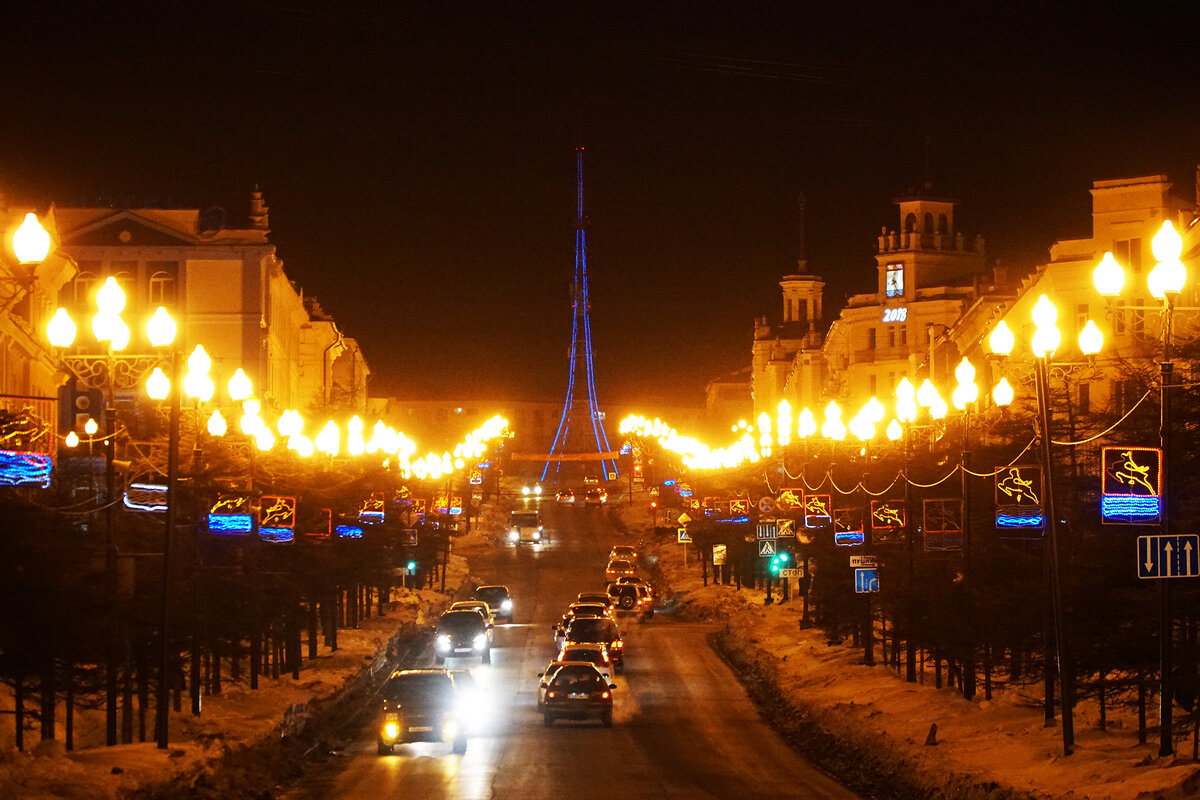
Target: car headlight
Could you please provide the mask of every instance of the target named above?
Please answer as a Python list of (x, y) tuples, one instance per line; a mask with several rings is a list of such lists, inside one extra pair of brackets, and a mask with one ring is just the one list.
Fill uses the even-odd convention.
[(393, 722), (389, 722), (385, 724), (383, 732), (386, 739), (393, 739), (397, 738), (399, 730), (397, 723)]
[(458, 726), (457, 721), (452, 719), (444, 721), (443, 725), (443, 740), (446, 741), (452, 740), (458, 735)]
[(488, 645), (488, 638), (486, 633), (479, 633), (474, 640), (474, 648), (477, 650), (482, 650)]
[(451, 639), (449, 635), (441, 634), (436, 637), (435, 644), (436, 648), (440, 650), (449, 650), (451, 646)]
[(520, 536), (519, 531), (514, 529), (515, 530), (510, 530), (508, 537), (510, 541), (514, 542), (518, 541)]
[(541, 531), (540, 529), (537, 531), (533, 532), (532, 537), (535, 541), (540, 541), (541, 535)]
[(513, 604), (510, 599), (506, 599), (502, 601), (501, 607), (502, 611), (506, 612), (510, 612), (513, 608)]

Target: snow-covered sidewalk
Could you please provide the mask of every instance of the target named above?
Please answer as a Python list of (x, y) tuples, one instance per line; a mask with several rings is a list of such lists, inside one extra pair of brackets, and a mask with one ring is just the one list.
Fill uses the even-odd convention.
[[(704, 586), (694, 550), (685, 568), (683, 547), (665, 542), (654, 549), (658, 565), (680, 603), (677, 612), (691, 618), (727, 621), (729, 634), (722, 641), (748, 658), (766, 664), (783, 693), (815, 725), (853, 751), (872, 754), (881, 768), (904, 774), (907, 779), (938, 798), (1000, 796), (1017, 792), (1054, 800), (1144, 800), (1191, 797), (1200, 795), (1200, 765), (1190, 759), (1190, 741), (1180, 744), (1181, 755), (1161, 760), (1156, 757), (1156, 743), (1138, 745), (1136, 717), (1118, 709), (1109, 709), (1106, 732), (1099, 731), (1096, 703), (1078, 704), (1075, 719), (1077, 749), (1069, 758), (1062, 755), (1061, 729), (1043, 727), (1040, 689), (994, 691), (992, 700), (966, 700), (952, 688), (934, 689), (932, 673), (923, 684), (911, 684), (887, 666), (863, 666), (861, 648), (827, 644), (824, 630), (800, 628), (800, 602), (764, 606), (765, 592), (717, 585)], [(936, 747), (924, 744), (931, 727), (937, 724)]]

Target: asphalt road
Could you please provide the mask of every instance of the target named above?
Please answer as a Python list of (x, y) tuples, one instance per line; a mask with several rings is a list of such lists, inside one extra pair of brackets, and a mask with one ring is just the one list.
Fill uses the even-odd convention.
[[(552, 539), (539, 547), (495, 545), (467, 553), (476, 577), (508, 585), (515, 598), (515, 624), (497, 627), (491, 666), (480, 665), (477, 659), (449, 659), (446, 666), (471, 668), (487, 701), (465, 756), (451, 755), (448, 745), (421, 744), (398, 746), (394, 755), (377, 756), (373, 723), (328, 764), (313, 770), (285, 793), (288, 800), (324, 800), (331, 798), (509, 799), (556, 798), (839, 798), (858, 797), (812, 767), (765, 725), (728, 666), (705, 643), (711, 626), (677, 622), (662, 614), (644, 623), (622, 616), (627, 664), (623, 675), (616, 676), (614, 727), (606, 730), (597, 722), (558, 721), (553, 729), (545, 729), (536, 710), (537, 674), (554, 655), (551, 626), (579, 591), (602, 590), (607, 551), (614, 543), (637, 543), (615, 532), (602, 509), (558, 508), (548, 501), (543, 510)], [(423, 652), (411, 666), (432, 666), (432, 652)]]

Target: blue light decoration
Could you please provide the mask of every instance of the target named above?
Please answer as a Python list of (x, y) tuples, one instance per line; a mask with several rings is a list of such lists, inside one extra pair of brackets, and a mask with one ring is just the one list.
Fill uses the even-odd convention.
[(124, 495), (124, 503), (126, 507), (134, 511), (151, 512), (165, 512), (167, 508), (167, 486), (155, 484), (136, 483), (130, 484)]
[(18, 487), (32, 487), (45, 488), (50, 485), (53, 462), (50, 455), (23, 451), (0, 450), (0, 485)]
[(492, 465), (490, 461), (483, 461), (478, 464), (479, 468), (484, 469), (490, 469)]
[(270, 543), (290, 543), (294, 541), (295, 531), (291, 528), (265, 527), (259, 527), (259, 536), (260, 540)]
[(832, 524), (832, 507), (831, 496), (827, 494), (812, 494), (804, 493), (803, 498), (804, 520), (805, 527), (812, 528), (825, 526)]
[(1000, 533), (1001, 538), (1018, 539), (1038, 539), (1043, 536), (1046, 523), (1042, 502), (1043, 487), (1041, 467), (1034, 465), (1009, 465), (998, 469), (995, 478), (995, 526)]
[(221, 535), (246, 535), (252, 532), (253, 526), (251, 514), (210, 514), (208, 516), (208, 528), (210, 533)]
[(577, 376), (580, 334), (581, 330), (583, 343), (582, 354), (586, 372), (587, 404), (586, 408), (597, 453), (601, 474), (620, 476), (619, 469), (602, 424), (603, 414), (600, 410), (595, 384), (593, 364), (585, 228), (583, 174), (583, 147), (576, 148), (577, 176), (577, 218), (575, 244), (575, 268), (572, 335), (569, 364), (569, 381), (563, 410), (550, 452), (552, 458), (546, 461), (541, 478), (544, 483), (553, 462), (556, 476), (561, 471), (563, 457), (569, 452), (567, 446), (571, 423), (576, 421), (574, 392)]
[(631, 442), (627, 441), (620, 446), (619, 452), (620, 455), (629, 455), (632, 450), (632, 446)]
[(862, 508), (851, 507), (851, 508), (834, 509), (833, 521), (834, 529), (834, 544), (840, 546), (859, 546), (865, 544), (865, 530), (864, 517)]
[(338, 538), (355, 539), (363, 539), (364, 531), (362, 527), (348, 524), (338, 524), (335, 529)]
[(1103, 465), (1101, 510), (1102, 522), (1108, 524), (1143, 525), (1156, 524), (1161, 520), (1162, 506), (1162, 452), (1161, 448), (1123, 446), (1103, 447)]
[(749, 516), (741, 516), (737, 517), (734, 517), (723, 520), (723, 522), (736, 523), (746, 523), (750, 521)]
[(676, 485), (676, 479), (665, 479), (663, 482), (663, 486), (667, 487), (671, 487)]

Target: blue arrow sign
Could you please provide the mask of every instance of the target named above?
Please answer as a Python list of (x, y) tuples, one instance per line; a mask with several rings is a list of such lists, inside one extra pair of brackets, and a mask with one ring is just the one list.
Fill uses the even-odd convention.
[(772, 539), (766, 539), (758, 541), (758, 549), (760, 557), (771, 557), (777, 554), (776, 547), (776, 540)]
[(1158, 579), (1192, 577), (1200, 576), (1200, 535), (1158, 535), (1138, 537), (1138, 578), (1143, 579)]
[(856, 593), (872, 593), (880, 591), (880, 587), (877, 568), (859, 568), (855, 570), (855, 589)]

